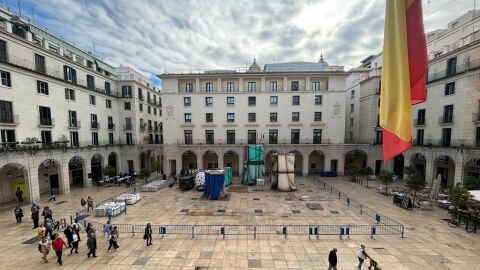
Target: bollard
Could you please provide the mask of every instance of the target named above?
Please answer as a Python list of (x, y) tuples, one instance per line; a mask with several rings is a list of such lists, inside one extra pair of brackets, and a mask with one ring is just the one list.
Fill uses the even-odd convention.
[(371, 228), (371, 239), (373, 239), (375, 234), (376, 234), (376, 228), (377, 227), (373, 226)]
[(73, 219), (71, 215), (70, 216), (70, 224), (73, 224)]
[(162, 239), (164, 236), (165, 234), (166, 236), (166, 231), (167, 233), (166, 228), (167, 227), (163, 226), (161, 228)]
[(360, 205), (360, 214), (363, 214), (363, 205)]
[(401, 225), (401, 238), (404, 238), (404, 227), (405, 226)]
[(338, 193), (338, 197), (340, 200), (341, 196), (341, 193), (339, 191)]
[(223, 225), (220, 230), (220, 232), (223, 237), (224, 240), (225, 238), (225, 228)]
[(347, 197), (347, 205), (350, 206), (350, 199), (351, 198)]
[(381, 216), (378, 214), (375, 215), (375, 219), (377, 223), (378, 224), (379, 224), (381, 220)]
[(254, 239), (256, 239), (256, 225), (254, 225)]
[(131, 225), (132, 231), (132, 237), (136, 236), (135, 235), (134, 229), (134, 225)]
[(287, 231), (287, 226), (284, 226), (282, 229), (282, 231), (285, 237), (285, 239), (287, 239), (288, 229)]
[(194, 239), (194, 226), (192, 225), (191, 229), (192, 227), (192, 239)]
[(330, 187), (331, 191), (331, 194), (333, 194), (333, 187)]

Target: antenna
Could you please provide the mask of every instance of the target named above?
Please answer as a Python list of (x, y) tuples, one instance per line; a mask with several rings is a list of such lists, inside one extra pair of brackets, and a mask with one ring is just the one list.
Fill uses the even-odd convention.
[(95, 57), (96, 52), (95, 51), (95, 43), (96, 42), (92, 41), (93, 47), (93, 56)]
[(20, 0), (17, 1), (18, 7), (19, 17), (21, 17), (21, 7)]
[(32, 12), (31, 10), (32, 16), (32, 24), (34, 24), (34, 17), (35, 19), (34, 14), (34, 10), (32, 6)]

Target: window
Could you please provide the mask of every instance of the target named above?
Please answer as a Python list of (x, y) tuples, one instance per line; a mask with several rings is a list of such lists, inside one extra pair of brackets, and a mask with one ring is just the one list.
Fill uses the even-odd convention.
[(212, 130), (205, 130), (205, 136), (206, 142), (204, 143), (209, 144), (214, 144), (214, 131)]
[(442, 137), (441, 146), (450, 146), (451, 140), (451, 128), (443, 128), (442, 131)]
[(292, 96), (292, 105), (300, 105), (300, 96)]
[(52, 126), (53, 124), (53, 122), (51, 116), (51, 112), (49, 107), (45, 107), (39, 106), (40, 126), (41, 125), (48, 126)]
[(322, 129), (314, 129), (313, 132), (313, 143), (316, 144), (321, 144), (322, 142)]
[(65, 98), (68, 100), (75, 101), (76, 97), (75, 96), (75, 90), (71, 89), (65, 89)]
[(248, 122), (256, 122), (256, 113), (248, 113)]
[(1, 101), (0, 99), (0, 123), (14, 123), (14, 117), (13, 113), (12, 102), (6, 101)]
[(112, 107), (112, 105), (111, 100), (107, 99), (106, 100), (106, 108), (107, 108), (111, 109)]
[(378, 130), (375, 133), (375, 139), (374, 144), (382, 144), (383, 136), (383, 132)]
[(453, 95), (455, 92), (455, 82), (451, 82), (446, 84), (445, 85), (445, 96), (449, 95)]
[(47, 130), (42, 130), (41, 133), (41, 140), (42, 144), (51, 144), (52, 142), (52, 136), (51, 131)]
[(456, 74), (456, 68), (457, 58), (455, 57), (447, 60), (447, 67), (446, 74), (447, 76)]
[(299, 91), (299, 81), (292, 81), (291, 84), (291, 91)]
[(143, 101), (143, 92), (141, 88), (139, 88), (137, 89), (138, 99), (139, 99)]
[(97, 129), (99, 128), (99, 124), (97, 120), (97, 115), (95, 114), (91, 114), (91, 128)]
[(278, 105), (278, 96), (270, 96), (270, 105)]
[(278, 130), (276, 129), (271, 129), (273, 130), (269, 130), (269, 144), (278, 144)]
[(355, 90), (351, 90), (350, 97), (352, 100), (355, 96)]
[(205, 97), (205, 106), (210, 107), (208, 106), (213, 106), (213, 97)]
[(278, 91), (277, 86), (277, 81), (270, 81), (269, 84), (269, 91), (272, 92), (276, 92)]
[(248, 144), (255, 144), (257, 143), (257, 139), (256, 130), (248, 130)]
[(44, 73), (46, 72), (45, 63), (45, 57), (37, 54), (35, 54), (35, 71), (42, 73)]
[(147, 110), (148, 114), (151, 114), (151, 107), (149, 106), (147, 106)]
[(443, 121), (443, 123), (453, 123), (453, 105), (446, 105), (448, 106), (444, 106)]
[(70, 132), (70, 143), (71, 147), (79, 147), (79, 137), (78, 132), (74, 131)]
[(76, 74), (76, 70), (68, 66), (64, 66), (64, 77), (65, 81), (71, 83), (75, 84), (77, 83)]
[(193, 139), (192, 130), (184, 130), (184, 136), (185, 144), (191, 144), (193, 143)]
[(417, 131), (415, 145), (423, 145), (424, 143), (424, 130), (422, 129), (420, 129), (418, 130)]
[(154, 115), (157, 115), (157, 108), (155, 107), (154, 106), (153, 111)]
[(314, 112), (314, 121), (317, 122), (321, 122), (322, 120), (322, 112)]
[(131, 98), (132, 96), (132, 87), (128, 85), (124, 85), (123, 87), (122, 85), (122, 97), (126, 98), (124, 97)]
[(235, 117), (234, 113), (227, 113), (227, 122), (233, 122), (235, 121)]
[[(350, 127), (353, 127), (354, 123), (354, 119), (352, 118), (350, 118)], [(378, 120), (378, 117), (377, 118)]]
[(129, 102), (124, 102), (124, 110), (131, 110), (131, 103)]
[(143, 104), (139, 104), (139, 111), (143, 112)]
[(213, 113), (207, 113), (205, 114), (206, 118), (206, 122), (209, 123), (213, 122)]
[(15, 143), (16, 141), (15, 134), (15, 130), (6, 129), (2, 129), (1, 131), (0, 129), (1, 141), (3, 143)]
[(235, 90), (235, 86), (234, 82), (227, 82), (227, 92), (234, 92)]
[(186, 122), (190, 122), (192, 121), (192, 117), (191, 113), (184, 113), (184, 121)]
[(133, 137), (132, 133), (128, 133), (124, 134), (126, 135), (126, 144), (128, 145), (132, 145), (133, 143)]
[(8, 58), (7, 49), (7, 45), (6, 41), (2, 40), (0, 40), (0, 61), (3, 62), (7, 62)]
[(147, 102), (150, 103), (151, 101), (150, 92), (147, 92)]
[(300, 112), (292, 112), (292, 122), (299, 122), (300, 114)]
[(213, 84), (211, 83), (206, 83), (205, 87), (205, 91), (206, 93), (210, 93), (213, 92)]
[(0, 75), (1, 85), (9, 87), (11, 87), (11, 81), (10, 72), (2, 71), (0, 69)]
[(86, 75), (87, 84), (87, 88), (93, 90), (95, 89), (94, 77), (91, 75)]
[(109, 116), (108, 115), (107, 120), (108, 126), (106, 127), (110, 130), (116, 129), (115, 128), (115, 126), (113, 122), (113, 117)]
[(111, 86), (110, 82), (105, 82), (104, 85), (105, 89), (105, 93), (109, 95), (111, 94)]
[(89, 95), (90, 105), (96, 105), (96, 97), (93, 95)]
[(227, 144), (235, 144), (235, 130), (227, 130)]
[(417, 114), (416, 125), (425, 125), (425, 111), (426, 113), (425, 109), (421, 109), (417, 111)]
[(277, 113), (270, 113), (270, 122), (277, 122)]
[(235, 101), (234, 97), (227, 97), (227, 105), (234, 105)]
[(189, 83), (185, 84), (185, 92), (188, 93), (192, 93), (193, 91), (193, 85), (192, 83)]
[(114, 134), (110, 132), (109, 134), (108, 132), (109, 144), (109, 145), (113, 145), (114, 143)]
[(69, 127), (76, 128), (80, 127), (79, 126), (77, 120), (77, 118), (76, 111), (70, 111), (68, 112), (69, 122)]
[(291, 132), (291, 144), (299, 144), (300, 134), (300, 130), (298, 129), (292, 129)]
[(96, 146), (100, 145), (98, 143), (98, 132), (92, 132), (92, 145)]
[(47, 82), (39, 81), (37, 81), (37, 93), (47, 95), (49, 95), (48, 84)]
[(256, 82), (248, 82), (248, 92), (256, 92)]
[(322, 100), (323, 98), (322, 97), (324, 96), (320, 95), (315, 95), (315, 105), (322, 105)]
[(350, 112), (353, 113), (354, 111), (354, 104), (350, 104)]
[(191, 106), (191, 97), (184, 97), (184, 106)]
[(312, 90), (315, 91), (320, 91), (320, 82), (312, 82)]
[(249, 96), (248, 99), (248, 105), (251, 106), (255, 106), (256, 104), (256, 97), (254, 96)]
[(87, 60), (86, 63), (88, 68), (93, 68), (93, 62), (89, 60)]
[(126, 117), (125, 120), (125, 129), (127, 130), (131, 130), (132, 128), (132, 122), (130, 117)]
[(476, 147), (480, 147), (480, 126), (478, 127), (476, 127), (476, 131), (475, 144)]

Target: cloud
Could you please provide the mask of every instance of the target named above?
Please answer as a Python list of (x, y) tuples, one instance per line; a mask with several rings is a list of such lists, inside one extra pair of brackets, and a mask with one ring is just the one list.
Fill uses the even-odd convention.
[[(385, 0), (324, 0), (238, 1), (234, 0), (212, 1), (185, 0), (179, 1), (168, 0), (160, 1), (136, 0), (97, 1), (49, 0), (42, 1), (26, 0), (21, 3), (28, 6), (23, 10), (35, 9), (35, 22), (83, 48), (91, 50), (94, 41), (97, 53), (113, 66), (122, 65), (131, 66), (151, 78), (167, 69), (214, 68), (232, 68), (250, 63), (255, 54), (260, 65), (271, 62), (296, 61), (316, 61), (322, 51), (329, 64), (343, 65), (347, 68), (356, 67), (367, 55), (379, 53), (382, 47)], [(466, 12), (472, 6), (462, 1), (452, 4), (449, 0), (438, 0), (431, 3), (423, 0), (426, 31), (444, 27), (450, 21)]]

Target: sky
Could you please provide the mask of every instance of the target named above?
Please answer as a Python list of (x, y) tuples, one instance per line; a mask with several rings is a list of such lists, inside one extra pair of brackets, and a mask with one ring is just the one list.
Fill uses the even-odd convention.
[[(158, 84), (156, 76), (168, 70), (230, 68), (245, 67), (251, 64), (255, 56), (260, 66), (269, 63), (295, 61), (318, 61), (321, 53), (330, 65), (341, 65), (348, 69), (358, 66), (360, 61), (370, 55), (380, 53), (383, 42), (385, 0), (186, 0), (110, 0), (5, 0), (0, 2), (17, 11), (19, 2), (22, 14), (32, 18), (34, 23), (74, 44), (80, 48), (92, 51), (95, 43), (95, 53), (112, 66), (124, 65), (135, 68)], [(423, 0), (424, 23), (426, 32), (445, 27), (448, 23), (474, 7), (474, 0)]]

